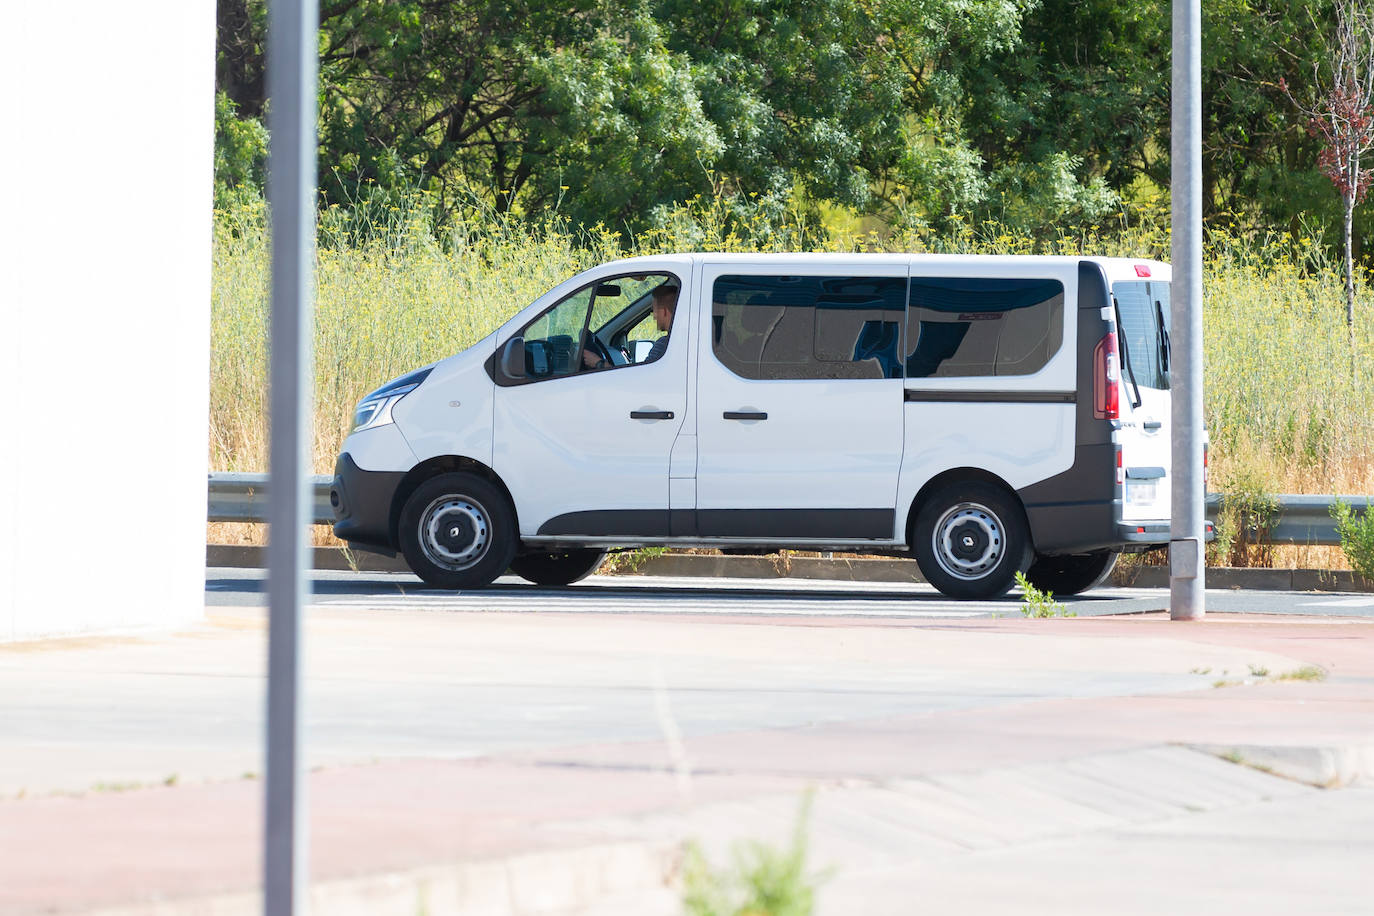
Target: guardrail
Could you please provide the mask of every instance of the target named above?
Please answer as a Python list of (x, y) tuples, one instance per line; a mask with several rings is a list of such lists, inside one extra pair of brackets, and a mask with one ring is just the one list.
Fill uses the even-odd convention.
[[(256, 473), (211, 472), (209, 476), (208, 501), (208, 520), (212, 522), (266, 522), (268, 501), (268, 475)], [(315, 475), (311, 479), (313, 492), (312, 511), (315, 524), (334, 524), (334, 515), (330, 500), (331, 476)]]
[[(1278, 504), (1277, 519), (1266, 537), (1269, 543), (1327, 546), (1339, 545), (1340, 541), (1330, 514), (1332, 498), (1323, 496), (1281, 494), (1275, 497)], [(265, 522), (268, 495), (267, 474), (214, 472), (209, 475), (208, 513), (211, 522)], [(334, 520), (329, 494), (332, 477), (317, 475), (311, 478), (314, 492), (313, 511), (315, 524), (332, 524)], [(1370, 509), (1371, 499), (1363, 496), (1340, 496), (1341, 500), (1352, 506), (1356, 513), (1361, 515)], [(1215, 522), (1224, 496), (1214, 493), (1207, 496), (1207, 518)]]

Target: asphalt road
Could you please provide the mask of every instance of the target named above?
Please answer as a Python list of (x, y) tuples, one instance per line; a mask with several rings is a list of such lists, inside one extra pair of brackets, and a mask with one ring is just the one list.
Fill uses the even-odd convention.
[[(407, 574), (314, 571), (312, 605), (335, 608), (622, 614), (673, 614), (915, 618), (963, 618), (1020, 616), (1021, 600), (1014, 594), (996, 601), (961, 601), (948, 599), (927, 585), (877, 582), (858, 584), (799, 579), (737, 579), (594, 576), (572, 587), (535, 587), (515, 577), (504, 577), (488, 589), (453, 592), (428, 587), (416, 577)], [(1276, 591), (1214, 589), (1207, 592), (1208, 613), (1249, 613), (1374, 618), (1374, 595)], [(1105, 588), (1061, 600), (1067, 612), (1082, 617), (1145, 613), (1169, 609), (1167, 589)], [(265, 605), (263, 570), (218, 568), (207, 570), (206, 601), (210, 607), (256, 607)]]

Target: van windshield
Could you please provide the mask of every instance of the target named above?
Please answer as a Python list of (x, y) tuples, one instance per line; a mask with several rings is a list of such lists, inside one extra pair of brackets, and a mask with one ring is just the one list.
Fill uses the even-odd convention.
[(1129, 373), (1139, 387), (1166, 390), (1170, 388), (1170, 287), (1167, 282), (1153, 281), (1133, 281), (1113, 284), (1112, 293), (1118, 312), (1124, 352), (1129, 354)]

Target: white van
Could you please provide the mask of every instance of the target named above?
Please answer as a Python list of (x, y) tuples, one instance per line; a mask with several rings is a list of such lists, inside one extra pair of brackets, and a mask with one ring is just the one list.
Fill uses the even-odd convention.
[(926, 580), (948, 596), (983, 599), (1007, 592), (1017, 571), (1057, 594), (1075, 594), (1105, 580), (1120, 552), (1165, 546), (1169, 538), (1169, 267), (1160, 262), (1103, 258), (699, 253), (629, 259), (597, 266), (550, 290), (477, 345), (383, 385), (360, 402), (331, 487), (338, 536), (356, 548), (403, 556), (420, 578), (447, 589), (485, 586), (509, 569), (537, 584), (571, 584), (596, 569), (607, 549), (659, 545), (765, 551), (784, 548), (914, 556)]

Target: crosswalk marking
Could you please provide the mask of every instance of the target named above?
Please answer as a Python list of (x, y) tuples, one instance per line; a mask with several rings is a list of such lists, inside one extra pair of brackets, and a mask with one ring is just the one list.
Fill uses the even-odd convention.
[(822, 580), (679, 579), (627, 577), (593, 577), (578, 586), (559, 589), (537, 589), (509, 578), (500, 580), (494, 589), (446, 593), (399, 582), (395, 593), (364, 595), (314, 595), (315, 606), (334, 608), (438, 610), (460, 612), (499, 611), (532, 612), (811, 616), (823, 617), (966, 618), (997, 615), (1018, 616), (1021, 599), (1013, 595), (999, 600), (963, 601), (948, 599), (924, 583), (841, 582)]

